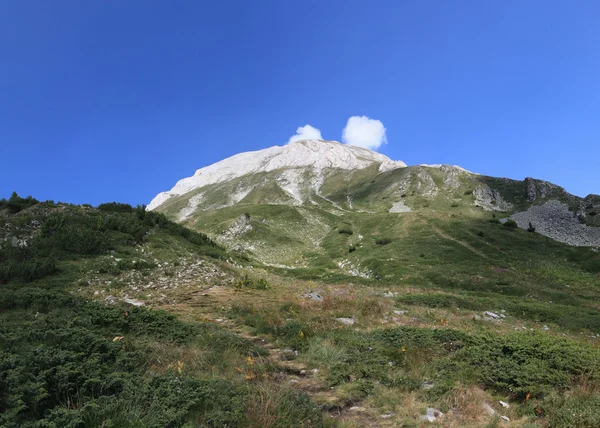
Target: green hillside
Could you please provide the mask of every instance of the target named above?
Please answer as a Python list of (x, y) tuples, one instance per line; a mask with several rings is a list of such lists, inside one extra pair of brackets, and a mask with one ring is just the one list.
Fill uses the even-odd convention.
[[(94, 207), (45, 202), (14, 196), (0, 204), (0, 427), (59, 427), (326, 426), (422, 426), (429, 411), (439, 426), (598, 426), (600, 359), (600, 253), (593, 248), (571, 247), (538, 234), (499, 223), (508, 213), (487, 211), (473, 205), (472, 182), (461, 182), (454, 192), (425, 197), (417, 180), (401, 191), (411, 212), (387, 212), (395, 202), (393, 185), (408, 169), (379, 174), (373, 184), (363, 176), (329, 177), (311, 205), (266, 204), (260, 188), (236, 205), (194, 212), (182, 227), (161, 214), (114, 203)], [(342, 185), (331, 180), (341, 180), (353, 195), (335, 193)], [(443, 188), (445, 175), (429, 174)]]

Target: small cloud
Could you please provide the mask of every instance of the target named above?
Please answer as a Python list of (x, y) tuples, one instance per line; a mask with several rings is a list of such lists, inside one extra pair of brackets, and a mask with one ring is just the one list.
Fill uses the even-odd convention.
[(296, 134), (289, 138), (288, 144), (294, 142), (302, 140), (323, 140), (320, 130), (313, 127), (308, 124), (302, 127), (297, 127)]
[(353, 116), (348, 119), (346, 126), (343, 131), (342, 140), (345, 144), (366, 148), (374, 150), (387, 143), (386, 130), (381, 121), (369, 118), (366, 116)]

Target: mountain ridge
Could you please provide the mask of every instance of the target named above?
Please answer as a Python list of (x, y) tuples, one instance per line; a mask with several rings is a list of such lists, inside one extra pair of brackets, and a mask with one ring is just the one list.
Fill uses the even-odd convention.
[(329, 168), (350, 170), (363, 168), (374, 163), (379, 163), (382, 172), (407, 165), (401, 161), (394, 161), (382, 154), (363, 148), (345, 145), (335, 141), (313, 140), (301, 140), (282, 146), (275, 146), (260, 150), (240, 153), (208, 166), (197, 170), (193, 176), (179, 180), (171, 190), (159, 194), (148, 204), (148, 209), (153, 210), (174, 195), (180, 195), (194, 189), (240, 177), (244, 175), (260, 172), (269, 172), (283, 168), (294, 168), (311, 167), (317, 171)]
[[(363, 216), (361, 223), (376, 215), (394, 215), (393, 222), (402, 223), (406, 215), (427, 218), (440, 215), (477, 222), (484, 218), (495, 221), (513, 219), (519, 228), (528, 229), (530, 221), (538, 233), (567, 244), (581, 246), (600, 246), (600, 199), (591, 195), (585, 198), (572, 195), (556, 184), (527, 177), (522, 181), (476, 174), (458, 166), (436, 164), (407, 166), (403, 161), (394, 161), (379, 153), (330, 141), (305, 140), (258, 151), (242, 153), (198, 170), (195, 175), (179, 181), (174, 188), (157, 196), (147, 209), (165, 213), (168, 217), (208, 234), (223, 245), (249, 252), (263, 263), (290, 266), (310, 263), (305, 260), (313, 250), (322, 251), (331, 231), (355, 220), (348, 217)], [(236, 228), (236, 222), (244, 212), (260, 219), (261, 223), (245, 224), (252, 227)], [(531, 209), (542, 205), (544, 209)]]

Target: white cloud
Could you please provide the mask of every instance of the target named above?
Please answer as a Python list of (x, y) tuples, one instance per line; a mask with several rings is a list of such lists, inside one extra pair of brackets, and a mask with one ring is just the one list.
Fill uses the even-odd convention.
[(366, 148), (374, 150), (387, 143), (386, 130), (381, 121), (369, 118), (366, 116), (353, 116), (348, 119), (346, 126), (343, 131), (342, 140), (345, 144)]
[(288, 144), (296, 141), (305, 140), (323, 140), (320, 130), (313, 127), (308, 124), (302, 127), (297, 127), (296, 134), (289, 138)]

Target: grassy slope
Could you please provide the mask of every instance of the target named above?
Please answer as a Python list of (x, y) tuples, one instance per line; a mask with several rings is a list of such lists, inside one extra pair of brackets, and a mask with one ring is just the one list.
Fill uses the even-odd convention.
[[(285, 386), (305, 391), (332, 419), (324, 423), (343, 426), (415, 426), (427, 407), (434, 406), (445, 412), (444, 426), (480, 426), (499, 422), (482, 411), (483, 401), (510, 417), (514, 426), (526, 426), (538, 420), (551, 426), (566, 426), (575, 419), (578, 426), (596, 426), (599, 362), (598, 347), (599, 254), (587, 249), (572, 249), (538, 235), (492, 223), (492, 214), (470, 207), (470, 196), (459, 190), (454, 197), (428, 200), (407, 194), (408, 201), (430, 205), (414, 213), (392, 214), (378, 208), (392, 204), (383, 197), (389, 183), (381, 183), (380, 199), (354, 197), (356, 203), (380, 212), (346, 212), (327, 205), (315, 208), (249, 204), (226, 208), (191, 219), (198, 228), (219, 233), (247, 211), (255, 227), (251, 242), (263, 241), (275, 259), (283, 251), (290, 263), (300, 260), (304, 268), (284, 269), (266, 267), (237, 258), (233, 264), (246, 266), (251, 278), (266, 277), (269, 285), (265, 290), (238, 283), (212, 288), (203, 278), (189, 284), (134, 295), (178, 315), (171, 319), (159, 311), (118, 307), (110, 308), (85, 302), (65, 303), (69, 290), (92, 297), (127, 287), (125, 278), (133, 269), (133, 261), (145, 260), (141, 279), (180, 272), (174, 263), (191, 258), (190, 252), (236, 278), (238, 269), (210, 256), (234, 258), (208, 243), (194, 244), (173, 229), (159, 226), (136, 242), (131, 234), (110, 230), (112, 252), (86, 255), (63, 251), (57, 261), (59, 272), (27, 284), (13, 280), (7, 285), (2, 316), (7, 329), (2, 330), (2, 382), (6, 382), (0, 406), (15, 408), (13, 394), (25, 394), (27, 406), (12, 418), (20, 424), (43, 417), (63, 423), (81, 417), (87, 427), (112, 418), (117, 425), (124, 421), (146, 427), (163, 415), (173, 418), (172, 426), (201, 426), (210, 418), (236, 425), (282, 426), (320, 424), (311, 403)], [(89, 369), (75, 385), (118, 375), (124, 386), (119, 392), (104, 386), (79, 393), (51, 390), (52, 407), (32, 392), (19, 390), (20, 375), (43, 363), (32, 350), (40, 347), (53, 353), (52, 343), (38, 339), (62, 333), (77, 351), (81, 346), (76, 338), (81, 334), (102, 346), (77, 355)], [(280, 366), (253, 344), (271, 342), (292, 350), (291, 373), (282, 378)], [(65, 385), (73, 356), (64, 355), (65, 376), (48, 379), (42, 365), (35, 382)], [(500, 322), (481, 319), (485, 310), (504, 311), (507, 318)], [(352, 276), (348, 267), (339, 268), (336, 262), (347, 262), (371, 278)], [(313, 302), (300, 296), (308, 290), (318, 291), (325, 299)], [(185, 383), (183, 396), (171, 397), (173, 381)], [(353, 317), (357, 324), (346, 328), (335, 319), (339, 317)], [(97, 227), (98, 211), (87, 211), (90, 225)], [(513, 402), (510, 411), (497, 406), (498, 399)], [(311, 239), (323, 234), (319, 248), (312, 248)], [(41, 299), (26, 300), (19, 293), (39, 294)], [(201, 397), (217, 395), (213, 406)], [(322, 222), (324, 233), (314, 229), (315, 221)], [(183, 361), (183, 376), (177, 372), (177, 361)], [(220, 327), (205, 320), (223, 320)], [(33, 326), (42, 334), (28, 335)], [(125, 336), (125, 340), (112, 342), (114, 336)], [(14, 341), (23, 343), (14, 353)], [(449, 205), (460, 197), (458, 207)], [(163, 301), (155, 293), (167, 295)]]
[[(207, 238), (169, 222), (161, 216), (121, 206), (104, 211), (67, 205), (41, 204), (12, 215), (3, 210), (3, 225), (10, 222), (9, 234), (29, 234), (28, 248), (20, 250), (5, 246), (0, 251), (0, 269), (4, 283), (0, 300), (0, 427), (126, 426), (139, 427), (256, 425), (261, 419), (277, 416), (279, 427), (294, 424), (319, 425), (318, 410), (303, 395), (278, 385), (248, 384), (246, 371), (235, 370), (252, 360), (256, 379), (272, 370), (260, 361), (265, 352), (247, 340), (212, 323), (202, 322), (183, 322), (163, 311), (130, 306), (122, 302), (110, 306), (80, 297), (84, 294), (95, 295), (108, 290), (112, 295), (127, 285), (118, 282), (121, 276), (136, 273), (148, 278), (168, 264), (173, 265), (184, 256), (195, 257), (216, 269), (229, 256)], [(52, 269), (36, 269), (48, 260), (52, 261)], [(40, 221), (40, 229), (29, 227), (32, 221)], [(197, 289), (202, 278), (191, 286)], [(163, 287), (166, 294), (174, 291)]]
[[(337, 209), (324, 200), (316, 207), (263, 206), (241, 205), (199, 215), (193, 226), (207, 232), (223, 231), (241, 214), (248, 211), (258, 227), (250, 234), (239, 237), (250, 242), (262, 241), (272, 260), (284, 260), (298, 269), (271, 269), (271, 273), (288, 277), (276, 300), (261, 301), (249, 296), (227, 300), (229, 311), (223, 313), (288, 346), (300, 350), (301, 361), (320, 367), (321, 379), (335, 391), (335, 397), (325, 395), (319, 402), (326, 407), (344, 409), (358, 403), (367, 407), (364, 423), (374, 423), (380, 413), (391, 412), (402, 415), (404, 423), (409, 423), (427, 404), (436, 403), (453, 414), (447, 426), (482, 426), (484, 418), (467, 401), (494, 403), (494, 397), (523, 403), (508, 413), (524, 426), (544, 414), (542, 421), (554, 426), (569, 426), (562, 420), (569, 411), (581, 426), (592, 426), (598, 417), (593, 410), (597, 381), (587, 377), (598, 369), (597, 336), (600, 329), (600, 254), (590, 249), (569, 247), (534, 233), (511, 229), (495, 221), (508, 213), (489, 213), (473, 206), (472, 189), (478, 182), (462, 177), (458, 186), (433, 198), (423, 197), (418, 190), (419, 183), (411, 180), (401, 196), (396, 187), (409, 176), (409, 170), (399, 170), (374, 176), (367, 170), (361, 177), (333, 175), (322, 186), (323, 194), (342, 209)], [(495, 188), (519, 210), (527, 207), (524, 183), (482, 177), (477, 179)], [(328, 227), (317, 248), (311, 248), (308, 240), (301, 240), (298, 230), (312, 227), (306, 211), (316, 214)], [(325, 303), (306, 304), (298, 295), (313, 288), (326, 295)], [(335, 317), (353, 317), (359, 321), (354, 332), (343, 329), (338, 333)], [(411, 213), (396, 214), (385, 212), (398, 199), (417, 210)], [(439, 329), (466, 332), (468, 336), (422, 339)], [(482, 320), (484, 310), (507, 314), (505, 321), (493, 322)], [(411, 412), (403, 411), (389, 398), (401, 396), (412, 402)], [(443, 186), (444, 177), (437, 169), (426, 168), (436, 185)], [(383, 321), (392, 331), (373, 337), (367, 332), (380, 329)], [(428, 380), (436, 385), (432, 390), (422, 391), (421, 384)], [(562, 366), (551, 357), (560, 351), (566, 365)], [(384, 291), (397, 293), (392, 303), (382, 296)], [(393, 308), (407, 310), (410, 315), (394, 316)], [(398, 334), (401, 339), (381, 342), (381, 338)], [(291, 283), (303, 285), (293, 293), (289, 293)], [(379, 350), (371, 357), (364, 353), (371, 348)], [(573, 367), (586, 367), (582, 371), (572, 372)], [(348, 204), (347, 195), (351, 195), (353, 207)], [(584, 354), (586, 361), (575, 361)], [(405, 347), (407, 354), (396, 353)], [(259, 247), (255, 255), (263, 257)], [(365, 273), (370, 279), (355, 275)], [(347, 420), (361, 420), (350, 415)], [(475, 386), (484, 386), (484, 393)]]

